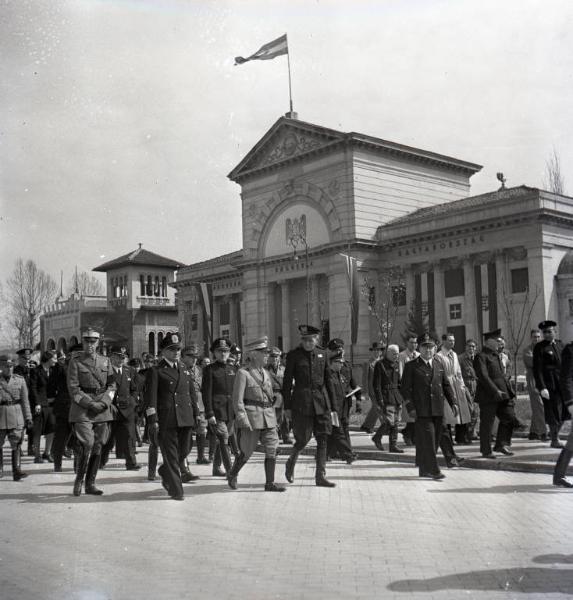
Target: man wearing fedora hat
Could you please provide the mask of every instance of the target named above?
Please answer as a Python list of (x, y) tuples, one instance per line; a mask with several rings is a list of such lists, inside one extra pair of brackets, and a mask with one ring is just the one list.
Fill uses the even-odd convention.
[[(3, 445), (7, 436), (11, 447), (12, 473), (13, 481), (19, 481), (28, 475), (21, 471), (21, 447), (25, 426), (30, 427), (32, 420), (28, 397), (28, 392), (25, 380), (22, 376), (14, 374), (14, 362), (9, 355), (0, 355), (0, 455), (3, 455)], [(3, 457), (0, 463), (0, 478), (3, 474)]]
[(285, 487), (275, 483), (276, 450), (279, 444), (272, 383), (269, 373), (264, 367), (266, 362), (269, 349), (268, 344), (268, 338), (264, 336), (247, 343), (245, 347), (249, 361), (248, 366), (238, 369), (234, 384), (232, 398), (237, 427), (239, 428), (238, 442), (240, 451), (228, 475), (228, 484), (232, 489), (236, 489), (238, 473), (247, 462), (259, 443), (263, 446), (265, 454), (264, 464), (266, 481), (264, 490), (272, 492), (285, 492)]
[(550, 432), (551, 447), (559, 449), (564, 448), (559, 440), (559, 433), (564, 419), (569, 418), (568, 412), (565, 408), (561, 392), (560, 375), (561, 365), (562, 345), (560, 341), (556, 339), (556, 329), (557, 323), (551, 320), (545, 320), (538, 324), (544, 338), (536, 344), (533, 350), (533, 371), (536, 387), (543, 401), (545, 420)]
[(332, 420), (331, 414), (334, 394), (329, 376), (326, 352), (318, 346), (319, 329), (309, 325), (299, 325), (301, 345), (290, 351), (287, 356), (283, 384), (283, 396), (287, 417), (292, 417), (292, 421), (295, 443), (285, 467), (285, 477), (291, 484), (294, 480), (294, 470), (299, 455), (314, 434), (317, 443), (315, 482), (319, 487), (334, 487), (335, 483), (326, 480), (327, 438), (332, 431)]
[(109, 434), (109, 424), (113, 419), (111, 407), (116, 387), (109, 359), (97, 353), (100, 335), (96, 330), (89, 328), (82, 335), (83, 351), (72, 357), (68, 366), (68, 389), (71, 400), (69, 420), (72, 424), (77, 442), (77, 468), (73, 491), (74, 496), (80, 496), (85, 476), (85, 494), (102, 495), (102, 491), (95, 487), (95, 480), (99, 467), (103, 445), (107, 442)]
[[(205, 415), (211, 430), (216, 436), (217, 440), (212, 471), (213, 476), (227, 476), (231, 468), (231, 461), (228, 447), (229, 437), (233, 432), (234, 409), (232, 399), (232, 394), (236, 373), (236, 368), (227, 362), (230, 356), (231, 344), (227, 338), (221, 337), (214, 340), (210, 348), (215, 360), (203, 370), (202, 393), (205, 406)], [(225, 472), (221, 471), (221, 462), (225, 468)]]
[(499, 346), (498, 341), (502, 331), (498, 329), (483, 334), (484, 344), (482, 351), (477, 353), (474, 359), (474, 365), (477, 381), (475, 401), (480, 405), (480, 451), (483, 457), (489, 459), (497, 458), (491, 449), (492, 429), (496, 416), (499, 422), (496, 438), (495, 450), (507, 456), (514, 455), (510, 449), (514, 418), (515, 418), (514, 405), (515, 394), (504, 371), (498, 351)]
[(195, 392), (190, 372), (180, 360), (181, 346), (179, 335), (174, 333), (165, 335), (160, 347), (162, 358), (157, 366), (150, 368), (146, 375), (145, 396), (145, 413), (147, 418), (150, 436), (157, 439), (162, 454), (163, 462), (158, 470), (164, 488), (173, 500), (184, 500), (183, 482), (194, 482), (197, 478), (188, 470), (187, 459), (191, 446), (192, 428), (195, 424), (195, 415), (197, 411)]

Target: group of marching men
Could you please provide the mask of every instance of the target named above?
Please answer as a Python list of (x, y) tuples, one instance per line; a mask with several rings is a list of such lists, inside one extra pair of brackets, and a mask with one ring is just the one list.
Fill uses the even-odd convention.
[[(237, 489), (239, 473), (257, 447), (264, 449), (265, 491), (281, 492), (287, 489), (274, 481), (278, 438), (289, 444), (291, 428), (295, 441), (285, 466), (285, 479), (292, 484), (298, 456), (314, 435), (316, 442), (316, 486), (335, 487), (325, 476), (328, 457), (336, 456), (351, 464), (355, 458), (350, 442), (349, 419), (352, 399), (361, 397), (344, 356), (344, 341), (334, 338), (325, 349), (318, 346), (320, 330), (309, 325), (300, 325), (300, 345), (288, 353), (283, 368), (280, 349), (270, 347), (265, 336), (245, 344), (245, 362), (231, 359), (232, 344), (225, 338), (216, 338), (210, 349), (214, 359), (202, 368), (197, 365), (199, 350), (196, 345), (183, 348), (177, 334), (168, 334), (161, 343), (161, 361), (140, 371), (128, 365), (125, 347), (111, 347), (107, 358), (97, 352), (100, 334), (91, 327), (82, 334), (83, 345), (70, 349), (68, 360), (59, 362), (56, 352), (43, 352), (40, 365), (30, 373), (16, 374), (12, 358), (0, 355), (0, 445), (8, 438), (12, 451), (12, 472), (15, 482), (26, 476), (20, 467), (21, 447), (25, 427), (32, 432), (34, 460), (53, 459), (55, 472), (61, 471), (62, 459), (73, 447), (75, 476), (73, 495), (104, 493), (94, 485), (98, 469), (107, 462), (111, 448), (116, 447), (116, 456), (125, 459), (127, 470), (139, 470), (135, 455), (138, 415), (144, 412), (149, 445), (148, 478), (152, 480), (159, 474), (163, 488), (173, 500), (184, 500), (184, 485), (200, 479), (190, 472), (188, 458), (196, 435), (198, 465), (213, 462), (213, 476), (226, 477), (230, 489)], [(440, 446), (449, 466), (458, 466), (459, 460), (454, 451), (449, 421), (460, 424), (460, 400), (448, 371), (448, 356), (436, 358), (436, 342), (426, 333), (416, 339), (419, 351), (401, 364), (397, 347), (390, 345), (374, 370), (374, 411), (382, 423), (373, 441), (382, 450), (381, 435), (389, 435), (391, 452), (402, 452), (396, 442), (402, 406), (415, 426), (410, 434), (416, 446), (416, 461), (420, 476), (438, 480), (445, 477), (438, 467), (436, 452)], [(492, 426), (496, 415), (499, 420), (496, 448), (504, 454), (510, 454), (514, 391), (503, 368), (499, 352), (500, 330), (484, 334), (484, 348), (472, 359), (481, 414), (480, 432), (482, 455), (491, 459)], [(539, 360), (559, 359), (559, 416), (573, 409), (573, 342), (562, 350), (551, 340), (538, 348)], [(573, 485), (564, 477), (573, 451), (571, 434), (555, 468), (554, 483), (567, 488)], [(556, 401), (554, 368), (548, 368), (540, 392), (550, 408)], [(46, 435), (45, 455), (40, 455), (40, 435)], [(554, 327), (550, 321), (539, 325), (544, 332)], [(163, 462), (156, 472), (159, 449)], [(204, 454), (209, 445), (209, 459)]]

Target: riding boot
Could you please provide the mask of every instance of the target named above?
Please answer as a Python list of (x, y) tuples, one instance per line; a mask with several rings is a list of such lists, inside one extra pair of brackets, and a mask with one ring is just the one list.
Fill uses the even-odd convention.
[(315, 482), (316, 486), (323, 487), (335, 487), (336, 484), (326, 479), (326, 440), (317, 440), (316, 461)]
[(286, 490), (285, 486), (274, 483), (275, 474), (276, 458), (274, 457), (265, 457), (265, 463), (264, 461), (266, 482), (265, 485), (265, 491), (276, 492), (283, 492)]
[(12, 449), (12, 453), (11, 457), (12, 461), (12, 465), (13, 481), (19, 481), (24, 478), (29, 476), (21, 471), (21, 454), (19, 446), (14, 449)]
[(34, 436), (33, 444), (34, 454), (34, 463), (41, 464), (44, 462), (41, 451), (40, 446), (41, 436)]
[(567, 470), (572, 457), (573, 457), (573, 452), (564, 447), (560, 454), (555, 467), (553, 477), (553, 485), (561, 487), (573, 488), (573, 482), (569, 481), (566, 477)]
[(153, 481), (157, 478), (156, 472), (157, 468), (158, 456), (158, 448), (155, 444), (150, 444), (148, 451), (148, 480)]
[(555, 424), (549, 426), (550, 432), (551, 443), (550, 446), (552, 448), (564, 448), (564, 446), (560, 443), (559, 438), (559, 426)]
[(382, 443), (382, 437), (384, 433), (384, 424), (382, 423), (378, 429), (376, 431), (373, 437), (372, 436), (372, 441), (377, 449), (381, 451), (384, 451), (384, 447)]
[(225, 469), (225, 474), (230, 472), (232, 466), (231, 461), (229, 450), (229, 446), (220, 438), (219, 444), (219, 448), (221, 456), (222, 463)]
[(210, 432), (208, 434), (208, 458), (209, 464), (213, 462), (215, 453), (216, 451), (217, 443), (217, 439), (216, 435)]
[(240, 452), (238, 445), (237, 438), (235, 433), (234, 433), (229, 436), (229, 446), (231, 449), (231, 451), (235, 457), (235, 458), (239, 456)]
[(86, 473), (88, 465), (88, 454), (84, 448), (80, 446), (76, 450), (75, 456), (76, 472), (76, 476), (73, 489), (73, 496), (81, 496), (82, 487)]
[(398, 434), (398, 428), (395, 426), (391, 426), (389, 434), (389, 452), (394, 453), (404, 453), (404, 451), (397, 446)]
[(216, 447), (214, 454), (212, 469), (212, 475), (219, 477), (225, 477), (226, 473), (221, 469), (222, 458), (221, 445), (223, 445), (219, 442)]
[(205, 455), (206, 438), (206, 434), (197, 434), (196, 441), (197, 439), (197, 457), (196, 464), (210, 464), (211, 461), (206, 458)]
[(237, 489), (237, 480), (238, 474), (241, 469), (247, 462), (245, 455), (241, 452), (236, 458), (231, 468), (228, 473), (227, 478), (229, 487), (234, 490)]
[(199, 476), (195, 475), (190, 471), (187, 459), (185, 459), (180, 465), (181, 480), (183, 484), (184, 483), (196, 482), (199, 478)]
[(85, 491), (86, 494), (95, 495), (102, 495), (103, 491), (95, 487), (95, 480), (99, 466), (100, 462), (100, 454), (96, 455), (92, 455), (89, 459), (87, 472), (86, 476)]
[(62, 472), (62, 456), (58, 454), (54, 454), (53, 461), (54, 459), (54, 472)]
[(286, 463), (285, 468), (285, 476), (286, 480), (290, 483), (294, 483), (294, 473), (295, 467), (299, 454), (299, 452), (295, 446), (292, 450)]

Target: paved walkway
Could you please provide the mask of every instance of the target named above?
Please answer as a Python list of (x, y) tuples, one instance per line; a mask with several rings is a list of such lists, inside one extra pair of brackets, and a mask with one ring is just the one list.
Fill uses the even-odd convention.
[[(263, 457), (257, 454), (241, 473), (238, 491), (229, 490), (224, 480), (211, 478), (208, 465), (192, 468), (203, 478), (195, 485), (186, 485), (187, 496), (183, 503), (169, 500), (158, 482), (146, 482), (144, 472), (126, 472), (115, 458), (97, 480), (106, 493), (103, 497), (71, 497), (73, 474), (68, 460), (63, 474), (52, 473), (50, 464), (34, 465), (25, 460), (29, 477), (18, 484), (5, 477), (0, 483), (1, 532), (0, 541), (0, 599), (5, 600), (167, 600), (184, 598), (225, 600), (423, 598), (481, 599), (566, 598), (573, 597), (573, 492), (552, 487), (547, 474), (470, 469), (450, 469), (444, 482), (419, 479), (413, 466), (362, 460), (352, 465), (329, 463), (328, 474), (338, 484), (336, 489), (315, 488), (313, 458), (301, 457), (294, 482), (284, 494), (263, 493)], [(281, 456), (278, 477), (282, 482), (284, 460)], [(140, 448), (139, 461), (145, 463), (146, 455)]]

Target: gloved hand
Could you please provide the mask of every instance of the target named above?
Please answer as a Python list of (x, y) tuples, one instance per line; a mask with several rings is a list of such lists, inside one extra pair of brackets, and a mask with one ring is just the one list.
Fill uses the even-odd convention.
[(209, 430), (212, 434), (216, 434), (217, 424), (216, 418), (213, 416), (207, 420), (207, 425)]
[(42, 411), (42, 407), (40, 405), (36, 405), (35, 408), (35, 415), (40, 415)]
[(546, 389), (542, 389), (540, 392), (540, 394), (541, 398), (546, 399), (550, 399), (550, 395), (548, 390)]

